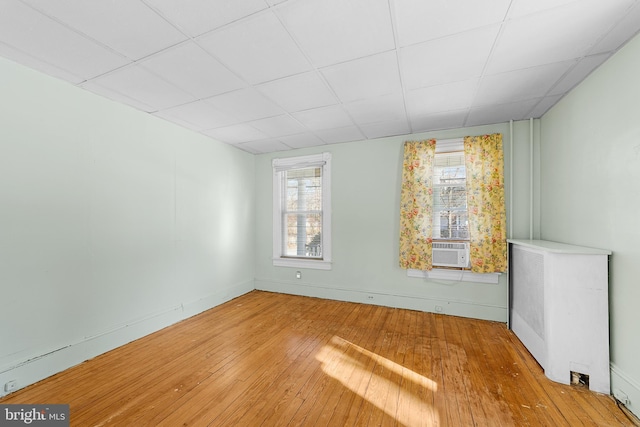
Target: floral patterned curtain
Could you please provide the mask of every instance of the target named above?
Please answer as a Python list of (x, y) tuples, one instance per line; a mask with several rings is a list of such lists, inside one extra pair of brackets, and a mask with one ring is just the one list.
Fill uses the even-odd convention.
[(504, 194), (504, 164), (501, 134), (486, 135), (464, 138), (465, 163), (467, 178), (467, 198), (470, 244), (470, 260), (472, 272), (480, 273), (501, 272), (507, 271), (506, 212)]
[(404, 147), (403, 173), (402, 178), (400, 216), (400, 237), (399, 262), (401, 268), (408, 269), (432, 270), (432, 201), (433, 161), (435, 153), (436, 139), (423, 141), (413, 141), (405, 142)]

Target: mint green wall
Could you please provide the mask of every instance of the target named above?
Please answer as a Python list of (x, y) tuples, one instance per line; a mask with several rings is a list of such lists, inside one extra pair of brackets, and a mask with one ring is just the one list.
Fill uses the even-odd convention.
[[(344, 300), (410, 308), (426, 311), (436, 311), (436, 306), (442, 307), (442, 312), (456, 315), (506, 321), (506, 275), (501, 276), (499, 284), (490, 284), (435, 281), (407, 277), (406, 272), (398, 266), (399, 207), (401, 170), (404, 140), (432, 138), (443, 139), (498, 132), (502, 133), (508, 172), (510, 153), (510, 125), (504, 124), (346, 143), (256, 156), (256, 287), (260, 289)], [(272, 159), (317, 153), (327, 151), (332, 153), (332, 232), (333, 267), (331, 271), (277, 267), (272, 266)], [(529, 232), (529, 122), (514, 123), (514, 219), (514, 237), (527, 237)], [(536, 121), (534, 140), (537, 148), (538, 126)], [(295, 273), (300, 269), (303, 278), (295, 279)], [(507, 181), (507, 197), (511, 191)]]
[(253, 258), (254, 234), (254, 156), (17, 65), (0, 58), (0, 395), (6, 382), (15, 379), (20, 387), (253, 289)]
[(613, 251), (610, 263), (610, 331), (613, 392), (621, 391), (631, 398), (630, 408), (640, 415), (640, 312), (637, 305), (640, 300), (640, 226), (638, 222), (640, 215), (640, 37), (636, 37), (605, 63), (547, 113), (541, 119), (541, 232), (544, 239), (586, 246), (605, 248)]

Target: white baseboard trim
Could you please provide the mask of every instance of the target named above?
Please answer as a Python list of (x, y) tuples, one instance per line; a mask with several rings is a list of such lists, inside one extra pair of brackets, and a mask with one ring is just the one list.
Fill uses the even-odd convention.
[(640, 417), (640, 383), (632, 378), (614, 364), (610, 363), (611, 377), (611, 394), (620, 401), (633, 413), (638, 417)]
[(197, 300), (180, 304), (137, 319), (132, 320), (111, 330), (88, 337), (79, 342), (70, 343), (65, 346), (31, 358), (9, 366), (0, 367), (0, 398), (10, 393), (4, 390), (4, 384), (10, 381), (15, 381), (16, 387), (11, 392), (18, 390), (116, 348), (207, 310), (256, 289), (252, 280), (223, 289)]
[(345, 289), (301, 282), (274, 281), (263, 279), (255, 279), (255, 285), (258, 290), (329, 299), (343, 301), (370, 304), (428, 312), (439, 313), (463, 317), (502, 322), (507, 322), (507, 307), (478, 304), (470, 301), (458, 301), (435, 299), (421, 296), (392, 294), (356, 289)]

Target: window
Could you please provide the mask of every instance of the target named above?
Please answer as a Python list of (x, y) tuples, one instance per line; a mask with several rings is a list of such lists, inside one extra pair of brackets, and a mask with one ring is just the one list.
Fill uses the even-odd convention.
[(466, 173), (464, 151), (464, 144), (462, 139), (437, 141), (433, 165), (433, 174), (432, 187), (433, 191), (432, 246), (432, 262), (434, 267), (463, 268), (469, 268), (469, 230), (467, 204)]
[[(498, 283), (499, 272), (482, 271), (476, 272), (470, 264), (471, 231), (478, 229), (470, 227), (474, 218), (469, 216), (469, 212), (478, 197), (476, 193), (468, 200), (467, 188), (474, 187), (474, 182), (467, 182), (467, 166), (465, 156), (464, 138), (447, 140), (430, 140), (405, 143), (405, 157), (403, 165), (403, 183), (401, 191), (401, 202), (400, 267), (407, 269), (407, 276), (439, 280), (493, 283)], [(475, 182), (475, 186), (482, 185), (485, 181), (481, 173), (477, 173), (480, 184)], [(431, 246), (431, 257), (425, 254), (428, 246)], [(490, 186), (500, 187), (495, 185), (493, 177)], [(427, 244), (431, 239), (431, 245)]]
[(316, 155), (278, 159), (273, 159), (273, 264), (277, 266), (331, 269), (331, 223), (330, 190), (331, 156), (329, 152)]
[(455, 239), (468, 240), (469, 236), (467, 213), (466, 172), (464, 161), (464, 155), (462, 151), (438, 153), (437, 147), (434, 161), (433, 196), (433, 211), (434, 215), (432, 231), (434, 240), (444, 239), (449, 240)]

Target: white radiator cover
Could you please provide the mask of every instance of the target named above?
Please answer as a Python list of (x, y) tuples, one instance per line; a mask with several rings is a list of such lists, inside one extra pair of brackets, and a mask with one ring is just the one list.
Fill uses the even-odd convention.
[(589, 376), (589, 389), (610, 395), (608, 288), (608, 256), (610, 251), (580, 247), (539, 240), (509, 240), (509, 252), (510, 268), (509, 273), (510, 295), (509, 307), (510, 327), (544, 369), (546, 377), (561, 383), (570, 384), (572, 371)]

